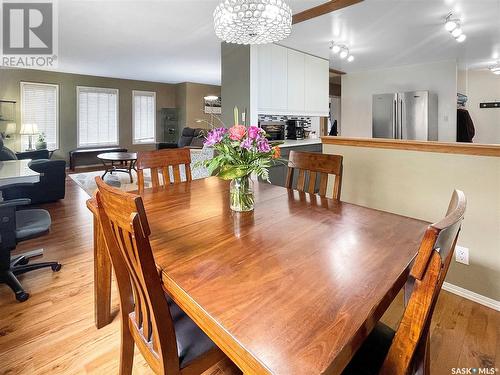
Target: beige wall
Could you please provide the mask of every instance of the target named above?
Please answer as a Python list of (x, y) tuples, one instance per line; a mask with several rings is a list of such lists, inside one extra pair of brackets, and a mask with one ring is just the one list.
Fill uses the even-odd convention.
[[(196, 123), (198, 119), (204, 120), (210, 123), (210, 114), (204, 114), (204, 97), (210, 95), (221, 96), (221, 86), (193, 83), (188, 82), (184, 83), (178, 84), (176, 90), (176, 102), (179, 113), (179, 120), (180, 128), (188, 127), (203, 128), (207, 128), (210, 126), (206, 122)], [(214, 119), (214, 126), (220, 126), (220, 123)]]
[(473, 141), (476, 143), (489, 143), (500, 144), (500, 111), (496, 108), (479, 109), (479, 103), (484, 102), (492, 102), (500, 99), (500, 75), (496, 75), (485, 69), (486, 70), (477, 70), (459, 71), (458, 76), (459, 92), (469, 97), (466, 106), (473, 121), (476, 131)]
[[(156, 91), (157, 127), (157, 139), (161, 140), (162, 134), (159, 110), (164, 107), (175, 107), (175, 85), (159, 83), (89, 76), (55, 72), (20, 69), (0, 69), (0, 98), (17, 100), (17, 124), (19, 132), (21, 119), (20, 110), (20, 81), (59, 84), (59, 150), (54, 156), (58, 158), (68, 158), (68, 151), (77, 148), (77, 121), (76, 110), (77, 106), (76, 85), (84, 86), (114, 88), (119, 89), (119, 141), (121, 146), (131, 150), (153, 149), (154, 145), (132, 145), (132, 90)], [(18, 135), (17, 144), (14, 148), (19, 151), (20, 144)], [(12, 147), (12, 143), (7, 146)]]
[(456, 61), (446, 61), (442, 62), (404, 66), (346, 74), (341, 77), (342, 87), (341, 108), (341, 118), (342, 122), (341, 135), (347, 137), (372, 137), (372, 96), (376, 94), (391, 93), (404, 91), (425, 90), (438, 95), (438, 137), (440, 141), (456, 141), (456, 104), (457, 82), (457, 66)]
[(460, 189), (465, 192), (468, 202), (467, 212), (458, 244), (470, 248), (470, 265), (463, 265), (453, 261), (447, 279), (451, 283), (500, 302), (500, 158), (412, 151), (369, 148), (349, 146), (323, 145), (324, 153), (344, 155), (344, 174), (341, 200), (348, 202), (433, 222), (442, 218), (446, 210), (453, 189)]

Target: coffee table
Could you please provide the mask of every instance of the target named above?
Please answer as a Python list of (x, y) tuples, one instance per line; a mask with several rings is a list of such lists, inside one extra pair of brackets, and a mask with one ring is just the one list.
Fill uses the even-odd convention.
[[(136, 170), (135, 165), (137, 158), (137, 154), (128, 152), (110, 152), (106, 153), (102, 153), (97, 155), (97, 157), (103, 164), (105, 168), (105, 173), (101, 176), (104, 180), (105, 175), (109, 172), (111, 174), (114, 172), (123, 172), (128, 174), (130, 178), (130, 182), (133, 183), (132, 169)], [(114, 163), (120, 163), (117, 165)]]

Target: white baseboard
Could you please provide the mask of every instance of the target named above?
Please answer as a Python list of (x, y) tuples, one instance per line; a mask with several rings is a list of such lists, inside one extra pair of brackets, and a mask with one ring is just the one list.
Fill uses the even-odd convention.
[(444, 282), (442, 288), (442, 289), (470, 300), (485, 306), (493, 309), (500, 312), (500, 301), (495, 300), (490, 298), (476, 293), (471, 291), (446, 282)]

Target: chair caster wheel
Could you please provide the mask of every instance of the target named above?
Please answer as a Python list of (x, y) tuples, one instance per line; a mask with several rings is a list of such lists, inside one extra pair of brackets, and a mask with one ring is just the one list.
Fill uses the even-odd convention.
[(62, 269), (62, 265), (58, 263), (59, 264), (53, 265), (52, 264), (51, 268), (53, 272), (57, 272), (60, 271), (61, 267)]
[(16, 293), (16, 299), (20, 302), (25, 302), (29, 297), (29, 293), (23, 292), (19, 292), (21, 293)]

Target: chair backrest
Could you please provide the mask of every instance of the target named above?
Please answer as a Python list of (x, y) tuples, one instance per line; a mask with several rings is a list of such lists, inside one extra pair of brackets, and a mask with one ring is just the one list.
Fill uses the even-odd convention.
[[(152, 187), (157, 188), (161, 186), (160, 184), (159, 173), (161, 172), (164, 185), (181, 182), (180, 165), (184, 165), (185, 167), (186, 181), (191, 181), (192, 179), (190, 163), (191, 163), (191, 157), (190, 150), (186, 148), (181, 148), (179, 149), (164, 149), (152, 151), (138, 152), (136, 165), (138, 177), (138, 185), (139, 193), (144, 192), (144, 169), (150, 169), (151, 175)], [(172, 168), (173, 175), (173, 179), (171, 179), (169, 170)]]
[[(306, 152), (299, 152), (291, 150), (289, 156), (288, 169), (285, 186), (288, 188), (293, 188), (294, 178), (294, 171), (298, 169), (297, 183), (295, 189), (299, 191), (311, 193), (312, 194), (317, 193), (321, 196), (326, 196), (327, 192), (328, 178), (328, 174), (335, 175), (335, 180), (333, 188), (333, 199), (340, 200), (343, 166), (343, 157), (340, 155), (334, 155)], [(318, 185), (318, 178), (319, 180), (319, 188)]]
[(424, 235), (414, 264), (411, 270), (409, 282), (414, 286), (402, 319), (381, 370), (380, 374), (405, 374), (426, 367), (425, 358), (428, 353), (428, 347), (429, 331), (432, 315), (453, 254), (461, 227), (466, 207), (466, 198), (462, 191), (455, 190), (452, 196), (447, 213), (445, 218), (438, 222), (429, 226)]
[(149, 364), (156, 373), (172, 374), (179, 372), (179, 362), (175, 332), (171, 314), (161, 284), (160, 278), (151, 249), (149, 239), (150, 231), (141, 196), (123, 192), (104, 183), (100, 177), (96, 177), (97, 188), (96, 197), (100, 222), (104, 237), (115, 272), (120, 296), (120, 306), (122, 313), (122, 319), (130, 319), (130, 332), (137, 346)]

